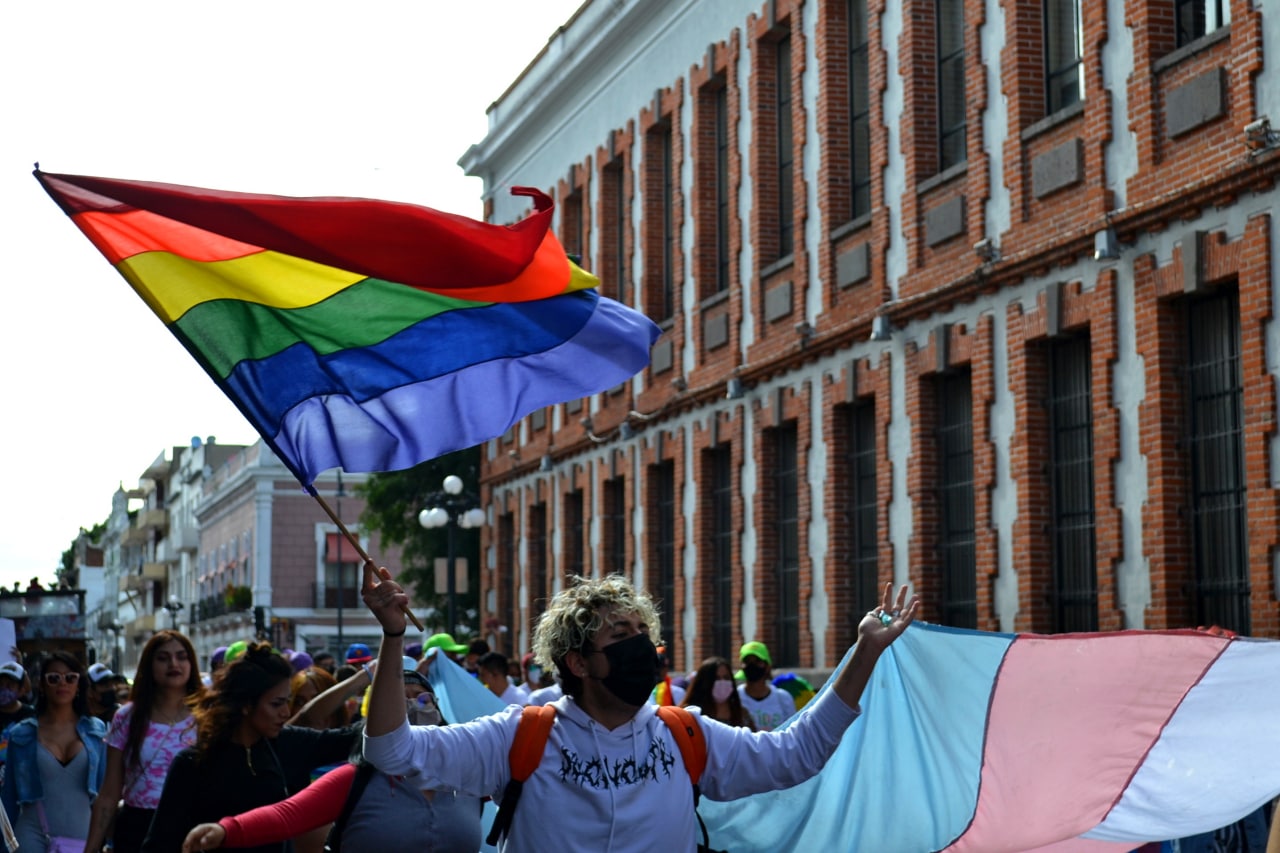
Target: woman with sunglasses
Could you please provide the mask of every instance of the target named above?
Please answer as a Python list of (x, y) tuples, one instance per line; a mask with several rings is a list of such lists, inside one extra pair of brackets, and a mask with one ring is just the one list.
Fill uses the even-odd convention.
[[(345, 760), (356, 741), (358, 731), (352, 727), (325, 731), (289, 726), (291, 665), (267, 643), (256, 643), (224, 669), (193, 706), (197, 738), (196, 746), (182, 750), (172, 763), (142, 850), (146, 853), (176, 853), (193, 826), (281, 801), (308, 786), (313, 768)], [(284, 843), (265, 843), (251, 848), (259, 853), (282, 853)]]
[[(389, 777), (358, 757), (352, 762), (330, 772), (300, 793), (280, 803), (193, 828), (182, 847), (183, 853), (226, 847), (241, 848), (297, 836), (333, 822), (325, 849), (334, 853), (375, 853), (412, 848), (417, 853), (474, 853), (481, 848), (481, 800), (452, 790), (421, 790), (404, 777)], [(416, 670), (416, 660), (404, 658), (405, 696), (409, 722), (414, 725), (446, 725), (426, 677)]]
[[(86, 850), (95, 853), (102, 850), (110, 831), (114, 853), (138, 853), (147, 832), (169, 768), (178, 752), (195, 743), (195, 725), (187, 703), (203, 689), (193, 646), (185, 634), (163, 629), (152, 636), (142, 650), (129, 701), (117, 711), (107, 731), (106, 771), (101, 796), (95, 801)], [(117, 815), (117, 805), (123, 796), (124, 805)]]
[(102, 786), (105, 767), (105, 724), (89, 714), (85, 694), (86, 679), (81, 662), (69, 652), (55, 651), (44, 658), (36, 684), (36, 716), (14, 724), (10, 730), (6, 765), (0, 799), (13, 826), (21, 850), (25, 853), (43, 853), (49, 849), (48, 836), (81, 839), (88, 837), (91, 805)]

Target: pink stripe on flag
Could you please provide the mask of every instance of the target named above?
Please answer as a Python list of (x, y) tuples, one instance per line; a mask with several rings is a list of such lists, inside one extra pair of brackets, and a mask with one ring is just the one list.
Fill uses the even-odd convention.
[(1127, 632), (1049, 636), (1023, 635), (1015, 639), (998, 673), (988, 720), (978, 800), (972, 823), (948, 850), (990, 853), (1031, 850), (1057, 840), (1070, 839), (1089, 831), (1105, 818), (1179, 703), (1229, 641), (1200, 632)]

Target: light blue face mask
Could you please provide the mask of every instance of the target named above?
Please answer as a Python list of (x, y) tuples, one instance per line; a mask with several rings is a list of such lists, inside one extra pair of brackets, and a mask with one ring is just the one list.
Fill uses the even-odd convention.
[(537, 685), (540, 683), (542, 675), (542, 669), (540, 666), (532, 665), (528, 668), (528, 677), (530, 685)]
[(0, 688), (0, 706), (4, 706), (12, 703), (18, 698), (18, 694), (15, 689), (7, 688)]

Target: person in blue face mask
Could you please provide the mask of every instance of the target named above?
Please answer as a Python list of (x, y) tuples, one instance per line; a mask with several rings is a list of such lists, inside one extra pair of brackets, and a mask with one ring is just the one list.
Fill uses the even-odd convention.
[[(690, 777), (671, 729), (648, 700), (661, 672), (655, 640), (662, 632), (654, 601), (619, 574), (602, 578), (576, 578), (551, 600), (534, 629), (535, 661), (558, 672), (565, 696), (550, 704), (556, 709), (539, 764), (521, 786), (521, 800), (499, 833), (499, 849), (507, 853), (547, 849), (547, 815), (565, 821), (556, 843), (564, 851), (694, 851), (698, 829)], [(886, 586), (881, 604), (859, 622), (857, 646), (825, 690), (783, 732), (761, 733), (726, 725), (690, 710), (705, 741), (706, 762), (699, 784), (703, 796), (722, 801), (797, 785), (820, 771), (859, 712), (858, 702), (880, 655), (913, 621), (920, 603), (902, 587), (896, 595)], [(411, 726), (406, 720), (401, 667), (385, 665), (375, 675), (364, 739), (364, 757), (385, 774), (415, 776), (424, 787), (452, 788), (469, 795), (500, 797), (511, 778), (512, 743), (524, 709), (518, 707), (449, 727)], [(408, 597), (386, 570), (366, 564), (363, 598), (383, 628), (381, 660), (401, 660)], [(654, 815), (661, 815), (663, 833), (653, 833)]]

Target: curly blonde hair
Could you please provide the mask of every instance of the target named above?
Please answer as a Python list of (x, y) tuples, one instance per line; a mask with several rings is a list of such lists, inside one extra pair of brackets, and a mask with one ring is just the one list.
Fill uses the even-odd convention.
[(602, 578), (592, 579), (574, 576), (570, 580), (570, 586), (555, 596), (537, 622), (533, 642), (534, 659), (545, 668), (556, 666), (564, 677), (563, 661), (569, 651), (582, 651), (593, 635), (605, 625), (603, 613), (609, 611), (635, 616), (649, 628), (650, 638), (656, 643), (660, 642), (661, 622), (658, 611), (651, 598), (644, 592), (635, 588), (627, 578), (616, 573)]

